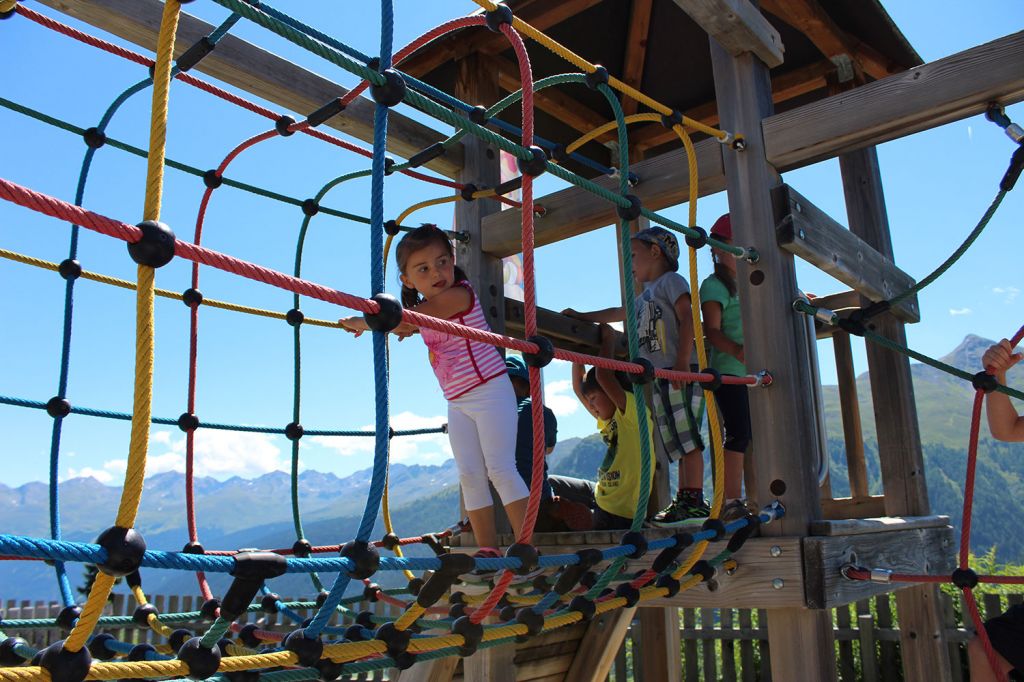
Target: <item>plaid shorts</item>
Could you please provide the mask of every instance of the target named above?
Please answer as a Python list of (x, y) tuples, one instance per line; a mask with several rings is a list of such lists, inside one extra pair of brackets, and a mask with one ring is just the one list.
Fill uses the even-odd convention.
[(700, 432), (700, 428), (704, 410), (704, 396), (699, 384), (692, 382), (686, 384), (683, 389), (675, 389), (668, 380), (658, 378), (655, 382), (653, 399), (655, 419), (663, 445), (670, 461), (677, 461), (686, 453), (696, 450), (703, 450), (704, 446)]

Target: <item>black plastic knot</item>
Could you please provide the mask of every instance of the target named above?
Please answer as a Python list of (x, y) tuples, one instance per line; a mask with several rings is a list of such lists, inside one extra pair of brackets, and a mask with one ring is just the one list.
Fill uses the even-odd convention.
[(318, 638), (306, 638), (304, 629), (298, 629), (291, 632), (287, 635), (282, 643), (283, 648), (295, 654), (298, 660), (299, 665), (306, 667), (312, 667), (322, 658), (323, 652), (323, 642)]
[(341, 102), (341, 98), (335, 98), (330, 101), (312, 113), (307, 118), (307, 122), (311, 128), (315, 128), (328, 120), (334, 116), (344, 111), (345, 107)]
[(512, 10), (506, 5), (502, 3), (498, 3), (495, 9), (484, 13), (487, 28), (493, 32), (500, 33), (503, 25), (512, 25), (514, 17)]
[(176, 65), (179, 72), (187, 72), (197, 64), (206, 56), (215, 49), (216, 44), (211, 40), (209, 36), (204, 36), (186, 50), (176, 61)]
[(683, 113), (674, 109), (670, 114), (661, 116), (661, 122), (663, 126), (669, 129), (673, 129), (677, 125), (682, 125), (683, 121)]
[(320, 673), (320, 678), (329, 682), (338, 679), (344, 672), (345, 665), (334, 661), (329, 658), (325, 658), (317, 662), (315, 666)]
[(223, 183), (223, 178), (219, 173), (217, 169), (211, 169), (204, 172), (203, 179), (204, 185), (211, 190), (219, 188)]
[(280, 597), (275, 593), (270, 593), (263, 596), (261, 600), (260, 607), (263, 612), (270, 614), (275, 614), (279, 612), (278, 604)]
[(463, 200), (469, 202), (473, 202), (476, 198), (473, 194), (479, 190), (476, 185), (472, 183), (467, 183), (460, 191), (460, 195)]
[(92, 127), (84, 131), (83, 136), (84, 141), (87, 146), (92, 149), (99, 149), (104, 145), (107, 139), (105, 133), (96, 127)]
[(384, 83), (379, 85), (374, 84), (370, 86), (371, 96), (377, 104), (387, 107), (393, 107), (402, 101), (406, 93), (407, 89), (406, 82), (398, 72), (393, 69), (387, 69), (379, 74), (384, 77)]
[(626, 607), (634, 607), (639, 601), (640, 597), (640, 593), (638, 589), (634, 587), (628, 582), (624, 582), (617, 586), (615, 593), (617, 597), (625, 598), (626, 602)]
[(175, 254), (175, 236), (172, 230), (165, 224), (157, 221), (148, 220), (140, 223), (136, 226), (142, 231), (139, 241), (127, 244), (129, 255), (138, 264), (156, 268), (162, 267), (171, 261)]
[(625, 556), (632, 559), (639, 559), (648, 551), (648, 542), (645, 536), (640, 531), (629, 531), (622, 536), (620, 540), (620, 546), (632, 545), (635, 549)]
[(293, 327), (297, 327), (304, 323), (305, 318), (303, 312), (296, 308), (294, 308), (287, 311), (285, 315), (285, 319), (288, 324)]
[(141, 627), (148, 627), (149, 623), (149, 616), (158, 616), (158, 611), (154, 605), (148, 603), (137, 606), (134, 611), (132, 617), (133, 622)]
[(599, 85), (606, 84), (609, 82), (609, 74), (606, 68), (600, 65), (595, 65), (595, 70), (586, 74), (585, 78), (585, 82), (588, 88), (595, 91)]
[(366, 641), (368, 638), (365, 633), (365, 629), (362, 625), (354, 624), (346, 629), (344, 635), (344, 639), (351, 641)]
[(71, 411), (71, 406), (69, 401), (56, 395), (46, 403), (46, 410), (49, 416), (56, 418), (62, 418), (68, 416)]
[(983, 391), (985, 394), (991, 393), (996, 390), (999, 384), (994, 376), (985, 371), (976, 373), (972, 378), (972, 386), (977, 390)]
[(689, 572), (689, 575), (700, 576), (702, 582), (709, 582), (714, 576), (715, 570), (707, 560), (701, 560), (696, 562)]
[(380, 542), (380, 546), (389, 551), (394, 551), (400, 544), (400, 539), (398, 535), (392, 532), (384, 535)]
[(149, 660), (149, 654), (157, 654), (155, 647), (149, 644), (142, 643), (135, 646), (130, 650), (126, 657), (126, 660), (134, 662), (140, 662)]
[(262, 645), (262, 641), (254, 633), (259, 629), (257, 625), (253, 623), (250, 623), (243, 626), (239, 632), (238, 637), (246, 647), (254, 649)]
[(628, 378), (633, 384), (642, 385), (650, 383), (655, 377), (655, 367), (651, 361), (642, 357), (637, 357), (630, 360), (632, 364), (640, 365), (643, 370), (641, 373), (632, 373), (628, 374)]
[(595, 571), (586, 571), (580, 578), (579, 583), (588, 589), (592, 588), (597, 582), (598, 577)]
[(180, 430), (186, 433), (192, 432), (199, 428), (200, 423), (196, 415), (191, 413), (186, 412), (179, 416), (177, 423)]
[(680, 591), (680, 582), (670, 575), (663, 575), (656, 581), (656, 587), (663, 588), (667, 591), (666, 597), (674, 597)]
[(317, 609), (321, 608), (324, 604), (330, 593), (325, 590), (320, 590), (317, 595), (315, 602)]
[(539, 560), (539, 552), (535, 546), (528, 544), (518, 542), (509, 546), (505, 553), (505, 558), (514, 558), (520, 560), (520, 566), (511, 570), (518, 575), (525, 575), (537, 567)]
[(410, 580), (409, 581), (406, 588), (409, 594), (416, 596), (420, 593), (423, 588), (425, 584), (425, 579), (417, 577)]
[(81, 614), (81, 607), (77, 605), (69, 605), (61, 609), (55, 619), (55, 624), (64, 631), (68, 631), (72, 630), (77, 620)]
[(364, 319), (371, 330), (379, 332), (390, 332), (401, 324), (403, 308), (401, 302), (392, 295), (383, 292), (374, 295), (371, 299), (379, 305), (378, 313), (364, 313)]
[(168, 644), (175, 653), (182, 647), (187, 640), (193, 637), (193, 633), (186, 629), (175, 629), (168, 639)]
[(519, 608), (515, 615), (515, 623), (525, 626), (527, 630), (526, 634), (516, 636), (516, 642), (522, 642), (541, 633), (544, 626), (544, 618), (542, 614), (534, 611), (532, 607)]
[[(110, 649), (107, 645), (108, 642), (116, 641), (112, 634), (106, 633), (99, 633), (89, 640), (88, 646), (91, 656), (95, 659), (104, 661), (108, 661), (112, 659), (116, 656), (116, 652)], [(3, 646), (9, 639), (0, 645), (0, 666), (18, 665), (21, 661), (17, 663), (10, 663), (6, 662), (3, 649)]]
[(395, 172), (394, 169), (397, 163), (395, 159), (389, 156), (384, 158), (384, 176), (390, 176)]
[(383, 227), (386, 234), (390, 236), (394, 236), (398, 235), (400, 231), (400, 227), (395, 220), (389, 220), (384, 223)]
[(693, 536), (689, 533), (679, 533), (674, 536), (675, 543), (661, 551), (652, 564), (652, 570), (658, 573), (662, 573), (672, 565), (683, 551), (693, 544)]
[(532, 177), (536, 177), (542, 174), (546, 171), (547, 159), (547, 154), (538, 146), (534, 145), (529, 147), (531, 158), (526, 160), (517, 158), (517, 167), (521, 173)]
[(486, 125), (489, 120), (487, 113), (487, 109), (481, 105), (477, 105), (470, 110), (467, 115), (468, 119), (473, 123), (480, 126)]
[(307, 540), (303, 538), (297, 540), (293, 543), (292, 550), (293, 556), (300, 558), (308, 558), (312, 553), (312, 544)]
[(710, 531), (714, 534), (709, 540), (713, 542), (720, 540), (726, 535), (726, 530), (725, 525), (720, 519), (707, 519), (702, 525), (702, 531)]
[(437, 142), (416, 153), (408, 159), (408, 165), (413, 168), (417, 168), (434, 159), (444, 155), (446, 153), (446, 149), (443, 143)]
[(378, 570), (380, 562), (380, 556), (375, 546), (364, 541), (352, 540), (343, 545), (340, 551), (340, 556), (348, 559), (352, 562), (353, 568), (345, 573), (352, 579), (362, 580), (371, 576)]
[(399, 655), (407, 651), (411, 638), (412, 633), (408, 630), (400, 630), (396, 628), (394, 622), (387, 622), (378, 627), (373, 638), (385, 642), (388, 655), (394, 657)]
[(717, 391), (722, 384), (721, 375), (719, 371), (713, 368), (706, 368), (701, 370), (701, 374), (707, 374), (711, 375), (711, 379), (706, 380), (702, 380), (698, 382), (703, 390), (712, 391), (712, 392)]
[(194, 288), (187, 288), (182, 294), (182, 300), (183, 304), (190, 308), (195, 308), (202, 304), (203, 296), (201, 292)]
[(58, 267), (58, 272), (63, 279), (70, 281), (72, 281), (80, 277), (82, 273), (82, 268), (79, 262), (76, 260), (68, 258), (62, 261)]
[(478, 623), (473, 623), (468, 616), (463, 616), (455, 620), (451, 628), (452, 634), (463, 636), (464, 643), (458, 647), (458, 655), (461, 657), (467, 657), (476, 652), (483, 637), (483, 626)]
[(640, 217), (642, 213), (642, 202), (636, 195), (625, 195), (623, 198), (627, 200), (630, 204), (627, 208), (620, 205), (616, 205), (616, 212), (620, 219), (628, 221), (633, 221)]
[(291, 422), (284, 428), (284, 434), (286, 438), (292, 441), (298, 441), (304, 434), (304, 429), (301, 424), (295, 422)]
[(979, 581), (977, 573), (973, 569), (967, 568), (958, 568), (951, 574), (951, 581), (958, 589), (970, 589), (976, 587)]
[(302, 201), (301, 208), (303, 214), (309, 217), (315, 216), (320, 210), (320, 205), (314, 198), (309, 198)]
[(296, 120), (292, 117), (287, 115), (283, 115), (275, 121), (275, 129), (278, 134), (283, 137), (287, 137), (293, 135), (295, 130), (290, 130), (291, 126), (296, 125)]
[(178, 659), (185, 663), (189, 669), (188, 677), (195, 680), (200, 680), (208, 678), (216, 672), (222, 657), (222, 653), (219, 647), (207, 648), (201, 645), (201, 637), (193, 637), (184, 643), (178, 651)]
[(697, 226), (690, 228), (698, 233), (696, 236), (687, 235), (684, 239), (685, 243), (691, 248), (695, 249), (699, 249), (707, 245), (708, 241), (708, 236), (707, 232), (704, 228)]
[(134, 529), (112, 526), (101, 533), (94, 542), (106, 550), (107, 557), (104, 562), (96, 564), (97, 569), (108, 576), (117, 577), (123, 577), (137, 570), (140, 565), (146, 550), (146, 543), (142, 535)]
[(596, 606), (594, 602), (582, 595), (578, 595), (571, 600), (569, 605), (569, 609), (580, 613), (582, 622), (586, 622), (591, 621), (596, 613)]
[(202, 618), (211, 621), (215, 620), (218, 616), (221, 606), (221, 600), (214, 598), (212, 598), (204, 601), (200, 608), (200, 614)]
[(554, 347), (551, 341), (546, 337), (539, 335), (534, 335), (525, 340), (534, 344), (539, 348), (535, 353), (522, 352), (524, 362), (531, 367), (541, 368), (545, 367), (551, 362), (554, 357)]
[(371, 603), (380, 601), (381, 586), (376, 583), (370, 583), (364, 585), (363, 596), (364, 601), (371, 602)]
[(88, 648), (84, 647), (75, 652), (68, 650), (64, 648), (64, 640), (59, 640), (40, 651), (38, 664), (49, 672), (51, 682), (82, 682), (88, 674), (92, 661), (92, 657)]
[(570, 157), (565, 144), (557, 144), (551, 148), (547, 154), (549, 158), (560, 164), (564, 164)]

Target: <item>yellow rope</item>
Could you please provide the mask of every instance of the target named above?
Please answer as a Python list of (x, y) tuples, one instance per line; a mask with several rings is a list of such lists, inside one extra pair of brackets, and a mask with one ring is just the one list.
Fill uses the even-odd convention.
[[(571, 143), (566, 148), (566, 153), (572, 153), (587, 143), (603, 134), (616, 128), (618, 124), (617, 120), (613, 120), (592, 130)], [(623, 119), (627, 125), (639, 122), (661, 122), (661, 117), (656, 114), (644, 113), (627, 116)]]
[(414, 602), (405, 613), (394, 622), (394, 627), (400, 631), (408, 629), (426, 610), (425, 608)]

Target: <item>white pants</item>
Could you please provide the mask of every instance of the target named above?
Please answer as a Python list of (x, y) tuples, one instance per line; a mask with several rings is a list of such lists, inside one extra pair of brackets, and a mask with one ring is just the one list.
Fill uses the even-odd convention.
[(451, 446), (458, 469), (466, 510), (475, 510), (493, 505), (488, 480), (493, 484), (503, 503), (507, 504), (529, 496), (529, 489), (516, 469), (515, 454), (518, 418), (515, 394), (507, 375), (496, 377), (461, 396), (448, 402), (448, 432)]

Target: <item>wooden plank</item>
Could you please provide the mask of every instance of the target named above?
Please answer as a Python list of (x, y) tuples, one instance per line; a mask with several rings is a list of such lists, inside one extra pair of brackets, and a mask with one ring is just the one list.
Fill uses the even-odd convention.
[(629, 647), (633, 663), (632, 669), (634, 682), (645, 682), (642, 673), (642, 668), (638, 662), (641, 658), (640, 649), (640, 643), (642, 639), (642, 634), (639, 629), (635, 620), (633, 620), (628, 631), (629, 635), (626, 642)]
[(850, 337), (847, 332), (838, 332), (832, 336), (839, 396), (849, 483), (851, 497), (868, 497), (868, 480), (863, 439), (863, 433)]
[[(915, 281), (892, 262), (853, 233), (838, 223), (790, 186), (781, 185), (773, 190), (773, 201), (775, 206), (776, 230), (779, 246), (819, 268), (873, 301), (887, 300), (913, 286)], [(915, 296), (893, 307), (892, 312), (903, 321), (916, 322), (920, 320), (919, 307)]]
[[(686, 638), (683, 643), (683, 659), (686, 682), (699, 682), (699, 662), (698, 657), (699, 645), (695, 638)], [(692, 608), (685, 608), (683, 611), (683, 628), (688, 632), (696, 632), (696, 609)]]
[[(572, 187), (545, 196), (536, 201), (547, 209), (547, 213), (535, 221), (535, 242), (538, 247), (614, 224), (618, 219), (614, 206), (582, 189)], [(685, 152), (680, 149), (638, 163), (631, 168), (642, 180), (632, 191), (642, 200), (645, 207), (657, 210), (685, 201), (688, 196), (689, 178)], [(503, 211), (488, 216), (483, 220), (482, 235), (482, 249), (486, 252), (502, 258), (521, 251), (521, 219), (519, 211)], [(725, 186), (721, 144), (709, 138), (694, 145), (698, 164), (700, 192), (701, 196), (721, 191)], [(608, 190), (617, 192), (617, 180), (606, 176), (593, 181)]]
[(898, 584), (848, 580), (840, 572), (844, 565), (855, 564), (886, 568), (901, 573), (945, 574), (953, 570), (953, 528), (947, 527), (918, 528), (861, 535), (808, 537), (803, 541), (807, 578), (807, 603), (810, 608), (825, 609), (904, 587)]
[[(633, 0), (630, 12), (630, 18), (625, 47), (626, 51), (621, 79), (625, 83), (635, 89), (642, 91), (642, 80), (651, 15), (652, 0)], [(628, 116), (637, 112), (639, 104), (636, 100), (630, 97), (623, 97), (622, 103), (623, 113)]]
[[(701, 644), (702, 652), (702, 660), (703, 676), (704, 682), (717, 682), (717, 669), (716, 640), (709, 637), (702, 640)], [(707, 608), (703, 608), (699, 610), (702, 630), (707, 634), (714, 634), (714, 613), (712, 609)]]
[[(900, 671), (898, 663), (898, 650), (896, 642), (881, 639), (879, 645), (881, 678), (885, 680), (894, 679), (900, 675)], [(875, 599), (878, 627), (881, 631), (893, 629), (892, 602), (890, 595), (877, 595)]]
[(856, 608), (858, 628), (858, 636), (861, 652), (861, 669), (864, 682), (878, 682), (878, 670), (875, 641), (875, 634), (874, 621), (867, 601), (862, 600), (856, 603)]
[(809, 529), (812, 536), (846, 536), (924, 528), (944, 528), (949, 526), (949, 517), (942, 515), (931, 515), (914, 517), (889, 517), (837, 520), (816, 520), (811, 523)]
[[(344, 95), (348, 91), (330, 80), (230, 34), (219, 41), (216, 49), (194, 68), (224, 82), (304, 117), (331, 100)], [(157, 0), (41, 0), (43, 4), (132, 42), (152, 52), (155, 48), (163, 4)], [(447, 136), (400, 113), (389, 114), (388, 150), (405, 159)], [(323, 124), (365, 142), (372, 142), (374, 102), (361, 96), (343, 111)], [(175, 48), (176, 57), (213, 30), (213, 26), (183, 12), (180, 19)], [(427, 163), (427, 167), (449, 177), (455, 177), (462, 165), (462, 148), (456, 145), (443, 156)]]
[(827, 519), (835, 520), (842, 519), (857, 519), (869, 517), (882, 517), (885, 513), (885, 496), (869, 496), (861, 498), (841, 498), (829, 500), (822, 500), (823, 516)]
[[(856, 682), (856, 675), (854, 665), (854, 658), (852, 642), (844, 638), (839, 640), (837, 644), (839, 677), (842, 682)], [(836, 624), (838, 628), (843, 629), (851, 627), (850, 605), (843, 605), (836, 608), (835, 612), (836, 616)]]
[(605, 679), (615, 659), (616, 654), (623, 642), (637, 607), (613, 610), (597, 616), (591, 621), (565, 677), (565, 682), (588, 682)]
[(634, 659), (634, 667), (640, 667), (640, 679), (667, 682), (681, 682), (680, 649), (680, 625), (678, 608), (655, 608), (641, 607), (637, 613), (642, 638), (640, 645), (640, 660)]
[(417, 663), (410, 668), (401, 672), (399, 678), (400, 682), (451, 682), (455, 669), (459, 662), (459, 657), (451, 656)]
[(620, 646), (614, 660), (614, 676), (615, 682), (626, 682), (627, 678), (627, 659), (625, 647), (621, 644)]
[(725, 682), (736, 682), (737, 676), (735, 657), (735, 644), (734, 637), (737, 633), (733, 630), (734, 614), (734, 609), (719, 609), (721, 631), (724, 636), (721, 642), (721, 679)]
[[(755, 667), (753, 653), (753, 640), (744, 638), (740, 642), (740, 657), (741, 673), (743, 682), (754, 682), (755, 678)], [(738, 619), (740, 630), (748, 630), (752, 629), (752, 611), (748, 608), (738, 609)]]
[(767, 66), (774, 67), (783, 63), (784, 47), (778, 32), (749, 0), (674, 0), (674, 2), (708, 33), (709, 37), (721, 44), (733, 57), (752, 52)]
[(984, 112), (989, 103), (995, 101), (1008, 105), (1024, 99), (1024, 32), (1019, 32), (855, 89), (766, 119), (762, 127), (769, 161), (781, 170), (813, 163), (820, 160), (932, 128)]
[[(521, 682), (548, 679), (555, 676), (563, 675), (569, 668), (574, 658), (575, 653), (568, 653), (562, 655), (539, 660), (530, 661), (513, 669), (513, 677), (509, 678)], [(471, 679), (489, 680), (494, 678), (466, 678)]]
[[(539, 333), (550, 338), (558, 348), (596, 355), (600, 347), (600, 334), (599, 325), (572, 318), (544, 308), (537, 308), (537, 320)], [(504, 304), (506, 333), (522, 338), (525, 333), (525, 315), (523, 302), (512, 299), (505, 299)], [(626, 336), (620, 332), (616, 332), (616, 351), (619, 356), (626, 357)]]

